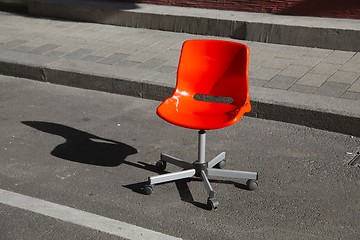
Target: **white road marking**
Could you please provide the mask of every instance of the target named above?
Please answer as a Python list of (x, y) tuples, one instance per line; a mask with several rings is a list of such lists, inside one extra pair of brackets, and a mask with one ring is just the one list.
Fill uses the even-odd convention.
[(140, 227), (123, 222), (101, 216), (54, 203), (35, 198), (12, 192), (0, 189), (0, 203), (29, 211), (75, 224), (97, 230), (131, 240), (179, 240), (181, 239), (167, 235), (151, 230)]

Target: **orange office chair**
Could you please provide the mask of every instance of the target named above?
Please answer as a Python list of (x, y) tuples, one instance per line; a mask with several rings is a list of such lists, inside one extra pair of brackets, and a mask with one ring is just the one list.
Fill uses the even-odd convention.
[(144, 188), (144, 193), (150, 195), (153, 191), (153, 185), (185, 178), (196, 176), (201, 178), (209, 195), (207, 205), (209, 209), (215, 209), (220, 204), (214, 197), (214, 192), (208, 178), (212, 176), (247, 179), (247, 187), (253, 191), (257, 186), (258, 173), (222, 169), (225, 164), (225, 152), (221, 153), (210, 161), (206, 162), (205, 157), (206, 130), (212, 130), (226, 127), (238, 122), (245, 113), (251, 110), (248, 81), (249, 48), (245, 45), (240, 43), (221, 40), (188, 40), (183, 43), (178, 69), (176, 88), (172, 96), (161, 103), (157, 110), (157, 114), (162, 118), (172, 124), (182, 127), (199, 130), (198, 135), (198, 160), (192, 163), (161, 153), (161, 159), (155, 164), (159, 171), (165, 170), (167, 162), (183, 168), (183, 171), (150, 177)]

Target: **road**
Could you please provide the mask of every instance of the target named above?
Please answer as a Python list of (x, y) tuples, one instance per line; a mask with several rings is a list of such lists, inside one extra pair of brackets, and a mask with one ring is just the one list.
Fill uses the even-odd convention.
[[(360, 145), (360, 138), (295, 125), (260, 119), (245, 117), (237, 124), (227, 128), (208, 132), (207, 147), (207, 157), (211, 158), (224, 149), (227, 153), (227, 168), (259, 172), (259, 188), (253, 192), (245, 190), (242, 181), (238, 183), (216, 179), (212, 181), (216, 196), (221, 205), (214, 212), (203, 209), (207, 197), (201, 182), (196, 179), (155, 186), (153, 195), (148, 196), (141, 193), (141, 187), (147, 177), (158, 174), (153, 167), (162, 151), (194, 162), (197, 155), (197, 131), (175, 127), (156, 117), (155, 110), (159, 102), (93, 91), (60, 86), (10, 77), (0, 76), (0, 188), (3, 193), (17, 193), (14, 199), (31, 199), (23, 203), (29, 210), (5, 203), (4, 194), (0, 195), (0, 240), (27, 239), (124, 239), (124, 236), (111, 234), (102, 229), (86, 227), (65, 215), (57, 218), (47, 213), (39, 213), (33, 209), (32, 201), (58, 206), (59, 213), (65, 207), (76, 213), (91, 214), (134, 226), (170, 237), (191, 239), (360, 239), (360, 168), (347, 164)], [(173, 171), (178, 170), (171, 166), (166, 170)]]

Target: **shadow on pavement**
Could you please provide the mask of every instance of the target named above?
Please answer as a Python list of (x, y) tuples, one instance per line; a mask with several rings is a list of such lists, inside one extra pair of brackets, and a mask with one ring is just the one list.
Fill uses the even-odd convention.
[[(137, 168), (146, 170), (155, 173), (160, 173), (155, 166), (144, 162), (139, 161), (136, 163), (124, 160), (130, 155), (136, 154), (138, 150), (126, 144), (112, 140), (99, 137), (95, 135), (67, 126), (55, 123), (38, 121), (23, 121), (22, 123), (28, 126), (43, 132), (63, 137), (67, 141), (57, 146), (51, 151), (51, 155), (62, 159), (80, 163), (108, 167), (113, 167), (118, 166), (121, 164), (126, 164)], [(177, 181), (175, 181), (176, 187), (182, 201), (190, 203), (199, 208), (207, 209), (207, 204), (195, 201), (188, 186), (188, 182), (195, 181), (202, 181), (198, 178), (190, 178)], [(144, 194), (143, 189), (144, 185), (148, 182), (141, 182), (132, 184), (124, 185), (122, 186), (140, 194)], [(213, 183), (232, 184), (239, 188), (246, 189), (245, 185), (230, 181), (218, 180), (211, 180)], [(169, 173), (163, 170), (160, 174)]]
[(113, 167), (117, 166), (123, 163), (127, 156), (135, 154), (139, 151), (136, 149), (126, 144), (103, 138), (97, 136), (71, 127), (55, 123), (36, 121), (23, 121), (22, 123), (43, 132), (60, 136), (66, 139), (66, 142), (55, 147), (51, 152), (52, 155), (59, 158), (75, 162), (100, 166)]

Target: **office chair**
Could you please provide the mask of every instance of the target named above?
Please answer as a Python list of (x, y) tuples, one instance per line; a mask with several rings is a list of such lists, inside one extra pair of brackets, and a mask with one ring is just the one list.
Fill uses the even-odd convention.
[(147, 184), (143, 188), (145, 194), (152, 194), (154, 185), (162, 183), (196, 176), (201, 178), (208, 193), (207, 207), (212, 210), (217, 208), (219, 203), (215, 198), (213, 189), (208, 178), (213, 176), (220, 177), (247, 179), (247, 186), (249, 190), (254, 190), (257, 186), (258, 175), (254, 172), (227, 170), (223, 169), (225, 165), (225, 151), (206, 163), (205, 158), (206, 131), (223, 128), (238, 122), (245, 113), (251, 110), (248, 81), (249, 48), (244, 44), (221, 40), (188, 40), (183, 43), (178, 67), (176, 88), (172, 95), (159, 105), (157, 109), (157, 115), (170, 123), (182, 127), (198, 130), (198, 159), (193, 164), (166, 154), (162, 152), (161, 159), (155, 165), (159, 171), (164, 171), (167, 163), (173, 164), (185, 170), (179, 172), (162, 174), (157, 176), (149, 177)]

